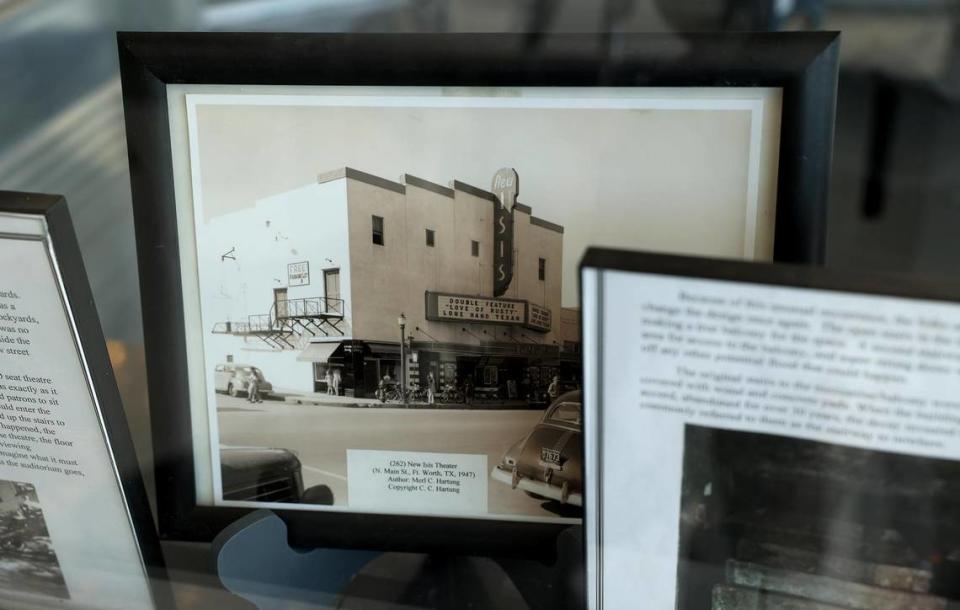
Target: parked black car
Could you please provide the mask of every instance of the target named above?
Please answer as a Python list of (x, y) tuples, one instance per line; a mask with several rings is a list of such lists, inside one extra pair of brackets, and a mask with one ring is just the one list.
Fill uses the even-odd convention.
[(327, 485), (319, 485), (304, 489), (301, 471), (301, 462), (295, 454), (287, 449), (255, 447), (220, 447), (222, 494), (224, 500), (290, 503), (333, 504), (333, 493)]

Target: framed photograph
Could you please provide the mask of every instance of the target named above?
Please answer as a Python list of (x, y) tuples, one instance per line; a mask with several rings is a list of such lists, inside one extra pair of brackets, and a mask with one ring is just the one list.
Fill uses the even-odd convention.
[(5, 608), (172, 608), (172, 598), (148, 501), (65, 200), (58, 196), (0, 191), (0, 370), (0, 604)]
[(162, 535), (205, 540), (252, 507), (277, 510), (300, 543), (402, 549), (550, 554), (556, 533), (582, 518), (581, 373), (577, 262), (588, 245), (631, 246), (733, 258), (822, 263), (839, 42), (834, 34), (693, 36), (324, 35), (120, 33), (119, 44), (137, 233)]
[(960, 502), (960, 419), (957, 414), (960, 325), (960, 289), (956, 283), (796, 266), (600, 249), (588, 251), (582, 270), (584, 338), (586, 507), (584, 527), (589, 609), (629, 607), (640, 595), (649, 607), (691, 610), (714, 608), (949, 608), (960, 599), (960, 531), (952, 525)]

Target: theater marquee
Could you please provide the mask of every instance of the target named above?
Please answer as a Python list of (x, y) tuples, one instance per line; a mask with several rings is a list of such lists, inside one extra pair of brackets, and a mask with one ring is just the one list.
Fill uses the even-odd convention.
[(546, 308), (529, 302), (527, 309), (528, 314), (527, 319), (527, 326), (533, 329), (547, 332), (551, 329), (552, 315), (551, 310)]
[(452, 321), (506, 325), (515, 325), (542, 332), (548, 332), (551, 327), (551, 313), (549, 309), (530, 303), (524, 300), (486, 298), (467, 295), (445, 294), (426, 291), (425, 317), (429, 321)]

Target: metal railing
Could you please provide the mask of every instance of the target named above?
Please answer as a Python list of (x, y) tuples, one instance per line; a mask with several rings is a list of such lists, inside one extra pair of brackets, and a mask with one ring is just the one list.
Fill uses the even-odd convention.
[(246, 334), (250, 332), (250, 325), (246, 322), (238, 322), (229, 321), (225, 322), (219, 322), (214, 324), (213, 333), (216, 334)]
[(275, 301), (274, 308), (277, 319), (300, 317), (310, 317), (328, 315), (342, 315), (344, 300), (340, 299), (323, 297), (308, 297), (292, 299)]
[(343, 319), (344, 302), (342, 299), (322, 297), (307, 297), (293, 299), (277, 300), (271, 306), (269, 313), (247, 315), (247, 322), (222, 322), (214, 324), (213, 333), (218, 334), (251, 335), (268, 336), (285, 343), (288, 336), (292, 334), (299, 334), (303, 331), (315, 336), (318, 332), (327, 336), (331, 332), (342, 335), (339, 325)]
[(276, 330), (271, 314), (255, 314), (248, 316), (248, 327), (247, 332), (264, 332)]

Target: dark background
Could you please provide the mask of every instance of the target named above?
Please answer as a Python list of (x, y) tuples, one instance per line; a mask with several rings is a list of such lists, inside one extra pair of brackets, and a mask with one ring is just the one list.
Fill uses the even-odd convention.
[[(828, 265), (938, 275), (948, 282), (960, 259), (960, 241), (953, 236), (960, 224), (960, 57), (956, 33), (960, 6), (953, 0), (603, 0), (183, 0), (0, 0), (0, 189), (62, 193), (68, 199), (141, 462), (150, 487), (151, 464), (138, 284), (115, 38), (115, 30), (243, 30), (421, 32), (500, 31), (517, 32), (704, 31), (822, 29), (842, 31), (841, 65), (827, 258)], [(172, 571), (186, 583), (177, 589), (181, 601), (199, 607), (227, 607), (211, 576), (205, 547), (167, 544)]]
[[(957, 462), (862, 449), (773, 435), (686, 425), (685, 434), (678, 570), (678, 608), (685, 610), (710, 610), (713, 586), (724, 583), (727, 559), (765, 564), (742, 547), (765, 542), (808, 551), (823, 559), (827, 556), (928, 571), (932, 577), (929, 593), (957, 602), (960, 597), (960, 532), (953, 517), (960, 508), (960, 466)], [(861, 582), (838, 577), (821, 565), (816, 573), (853, 582)]]

